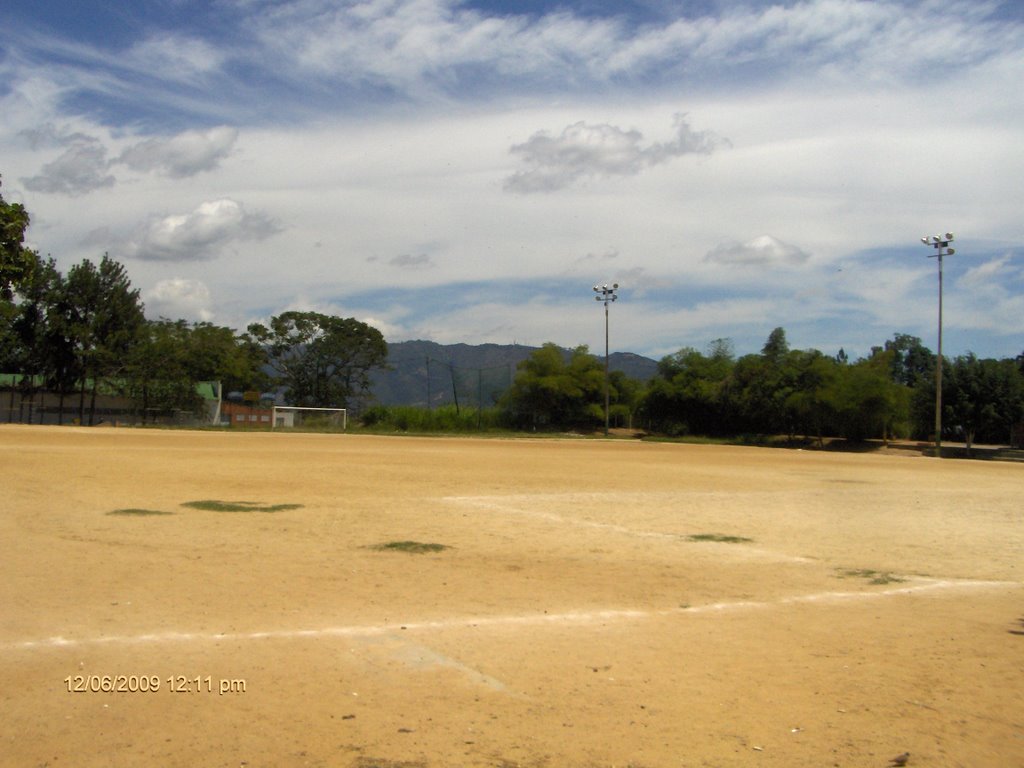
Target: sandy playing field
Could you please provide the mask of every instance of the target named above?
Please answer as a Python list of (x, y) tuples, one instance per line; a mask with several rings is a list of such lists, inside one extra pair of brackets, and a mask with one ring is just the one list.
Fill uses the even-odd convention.
[[(909, 766), (1024, 766), (1024, 472), (1022, 464), (617, 441), (446, 439), (30, 427), (0, 425), (0, 712), (0, 766), (263, 766), (580, 768), (602, 766), (887, 766), (892, 756), (910, 751)], [(197, 499), (300, 506), (273, 511), (213, 512), (182, 505)], [(378, 548), (396, 540), (446, 545), (445, 550), (420, 554)], [(169, 514), (110, 514), (127, 508)]]

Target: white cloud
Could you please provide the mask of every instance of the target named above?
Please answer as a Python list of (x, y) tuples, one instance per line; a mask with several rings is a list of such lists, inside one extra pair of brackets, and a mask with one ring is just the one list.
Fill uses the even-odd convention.
[(116, 160), (138, 171), (159, 171), (173, 178), (190, 177), (201, 172), (214, 170), (231, 151), (238, 137), (238, 131), (230, 127), (222, 126), (203, 131), (186, 131), (167, 139), (153, 138), (130, 145)]
[(633, 176), (645, 169), (687, 154), (708, 154), (723, 143), (723, 139), (709, 132), (693, 132), (683, 116), (676, 116), (676, 136), (669, 142), (640, 146), (644, 136), (637, 129), (625, 130), (609, 124), (591, 125), (581, 121), (567, 127), (557, 137), (545, 132), (535, 133), (527, 142), (513, 146), (511, 152), (522, 157), (527, 169), (516, 173), (506, 179), (505, 189), (515, 192), (545, 192), (561, 189), (587, 177)]
[(44, 165), (38, 174), (21, 178), (27, 190), (38, 192), (79, 196), (114, 186), (118, 179), (109, 171), (120, 163), (138, 171), (158, 171), (172, 178), (181, 178), (216, 169), (222, 159), (229, 154), (237, 139), (238, 130), (228, 127), (218, 127), (203, 131), (186, 131), (170, 138), (151, 138), (132, 144), (113, 160), (108, 160), (110, 138), (104, 140), (79, 130), (47, 122), (35, 128), (21, 130), (19, 134), (34, 152), (55, 147), (65, 149), (60, 156)]
[(162, 79), (188, 82), (201, 79), (205, 75), (218, 71), (226, 59), (226, 54), (217, 47), (203, 40), (193, 37), (162, 33), (141, 41), (130, 48), (124, 56), (125, 63), (141, 71), (160, 71)]
[(1000, 277), (1005, 278), (1015, 276), (1020, 277), (1021, 270), (1012, 263), (1012, 254), (1007, 253), (999, 257), (993, 258), (977, 266), (968, 268), (958, 282), (958, 286), (969, 289), (980, 287), (995, 283)]
[(200, 321), (212, 321), (214, 317), (211, 307), (211, 294), (209, 288), (201, 281), (195, 279), (177, 278), (159, 280), (151, 289), (142, 292), (142, 299), (146, 309), (147, 316), (151, 319), (163, 318), (174, 319), (181, 318)]
[(515, 76), (548, 77), (570, 63), (589, 67), (600, 50), (606, 50), (617, 40), (619, 23), (600, 20), (583, 21), (568, 14), (551, 14), (534, 21), (514, 14), (488, 15), (449, 0), (382, 0), (353, 4), (309, 0), (278, 7), (254, 20), (253, 28), (262, 45), (274, 49), (284, 67), (294, 69), (302, 79), (312, 74), (355, 85), (372, 85), (400, 90), (416, 100), (471, 84), (475, 77), (511, 79)]
[(507, 12), (487, 14), (455, 0), (384, 0), (340, 4), (326, 0), (306, 0), (273, 6), (252, 15), (248, 30), (258, 41), (255, 51), (272, 50), (281, 72), (298, 82), (311, 77), (358, 87), (380, 87), (416, 101), (456, 94), (479, 94), (478, 88), (506, 91), (544, 89), (551, 86), (612, 88), (639, 82), (673, 83), (683, 76), (715, 84), (739, 68), (749, 68), (753, 77), (781, 76), (813, 81), (853, 79), (889, 84), (895, 79), (940, 78), (950, 70), (987, 60), (997, 51), (1020, 47), (1020, 30), (989, 17), (996, 5), (972, 0), (901, 2), (894, 0), (807, 0), (803, 2), (722, 4), (723, 12), (636, 26), (621, 17), (573, 14), (552, 3), (547, 13), (526, 16), (510, 3)]
[(95, 138), (84, 133), (71, 131), (68, 127), (57, 127), (52, 123), (46, 123), (35, 128), (24, 129), (18, 132), (28, 143), (33, 151), (41, 148), (64, 147), (76, 142), (91, 143), (97, 142)]
[[(509, 2), (500, 14), (451, 0), (296, 0), (286, 3), (232, 1), (216, 5), (235, 24), (181, 28), (114, 52), (84, 36), (58, 45), (23, 27), (3, 39), (0, 145), (5, 198), (24, 201), (32, 216), (31, 243), (68, 266), (108, 249), (115, 258), (129, 257), (133, 282), (151, 287), (172, 279), (201, 281), (216, 296), (219, 321), (242, 327), (253, 315), (276, 314), (303, 298), (338, 314), (378, 318), (390, 337), (603, 344), (603, 328), (589, 286), (614, 279), (626, 289), (613, 309), (612, 347), (653, 353), (734, 335), (739, 352), (757, 349), (774, 326), (786, 326), (793, 343), (866, 350), (897, 330), (927, 337), (934, 329), (934, 264), (916, 238), (933, 228), (958, 231), (958, 255), (947, 264), (947, 345), (958, 351), (964, 323), (983, 328), (969, 344), (1019, 351), (1019, 270), (999, 253), (1019, 254), (1024, 98), (1011, 84), (1024, 80), (1024, 23), (984, 15), (1000, 4), (960, 0), (802, 0), (798, 2), (700, 3), (704, 17), (666, 2), (676, 20), (644, 22), (562, 11), (524, 15)], [(711, 135), (669, 120), (681, 108)], [(711, 148), (717, 135), (730, 137), (731, 150), (686, 157)], [(975, 239), (1001, 242), (971, 263)], [(414, 309), (402, 305), (411, 293), (423, 297)], [(290, 237), (270, 237), (286, 222)]]
[(876, 0), (809, 0), (795, 3), (727, 4), (721, 15), (679, 20), (667, 25), (642, 29), (624, 38), (602, 63), (610, 72), (649, 72), (656, 67), (671, 72), (702, 72), (714, 77), (721, 75), (724, 61), (734, 66), (756, 66), (760, 76), (783, 75), (820, 80), (853, 78), (884, 83), (895, 79), (928, 77), (991, 57), (994, 51), (1019, 45), (1020, 31), (989, 17), (996, 6), (991, 3), (950, 0), (943, 2), (880, 2)]
[(280, 231), (280, 227), (263, 214), (247, 212), (241, 204), (227, 198), (202, 203), (190, 213), (167, 216), (151, 222), (126, 248), (128, 255), (143, 260), (174, 261), (193, 261), (213, 258), (225, 247), (233, 242), (264, 239)]
[(774, 267), (795, 266), (807, 262), (809, 254), (797, 247), (783, 242), (770, 235), (763, 235), (742, 244), (737, 243), (721, 244), (706, 254), (705, 261), (726, 265), (757, 266), (762, 267), (769, 266)]
[(38, 192), (74, 196), (83, 195), (98, 189), (112, 187), (115, 183), (115, 178), (108, 173), (107, 150), (99, 141), (90, 137), (74, 134), (70, 140), (70, 145), (57, 159), (44, 165), (40, 174), (21, 179), (27, 190)]
[[(1024, 341), (1020, 340), (1021, 319), (1024, 315), (1024, 271), (1012, 253), (1004, 253), (965, 270), (962, 276), (945, 290), (946, 307), (944, 317), (944, 325), (975, 331), (984, 331), (985, 335), (975, 333), (974, 337), (984, 343), (986, 335), (995, 334), (1016, 338), (1017, 346), (1024, 351)], [(953, 259), (970, 260), (970, 252), (958, 249)], [(977, 349), (978, 341), (973, 341), (968, 348)], [(952, 267), (947, 259), (946, 270)]]

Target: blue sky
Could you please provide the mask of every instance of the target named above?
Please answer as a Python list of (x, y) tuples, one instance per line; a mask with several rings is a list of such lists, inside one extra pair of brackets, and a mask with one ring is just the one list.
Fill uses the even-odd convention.
[(944, 352), (1009, 357), (1024, 352), (1024, 9), (1017, 0), (889, 0), (528, 2), (428, 0), (217, 0), (168, 2), (13, 0), (0, 33), (0, 171), (5, 199), (24, 203), (34, 218), (29, 242), (66, 268), (107, 252), (124, 263), (151, 316), (205, 320), (238, 328), (292, 308), (358, 317), (379, 327), (388, 339), (604, 346), (603, 313), (590, 288), (596, 283), (620, 282), (620, 299), (612, 308), (611, 347), (656, 357), (727, 336), (740, 354), (758, 350), (774, 327), (785, 327), (792, 347), (862, 355), (900, 331), (936, 343), (937, 269), (920, 236), (952, 230), (957, 254), (945, 260)]

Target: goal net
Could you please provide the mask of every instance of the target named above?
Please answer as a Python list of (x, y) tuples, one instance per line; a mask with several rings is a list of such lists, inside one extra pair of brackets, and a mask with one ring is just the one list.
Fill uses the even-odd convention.
[(282, 406), (274, 405), (271, 424), (273, 429), (298, 429), (336, 431), (344, 431), (347, 427), (347, 409), (341, 408), (308, 407), (294, 406)]

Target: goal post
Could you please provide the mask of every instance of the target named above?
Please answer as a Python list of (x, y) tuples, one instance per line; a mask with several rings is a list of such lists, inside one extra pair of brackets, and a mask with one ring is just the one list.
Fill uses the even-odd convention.
[(271, 429), (305, 429), (310, 430), (345, 431), (347, 427), (347, 409), (343, 408), (310, 407), (294, 406), (284, 406), (274, 405), (272, 410)]

